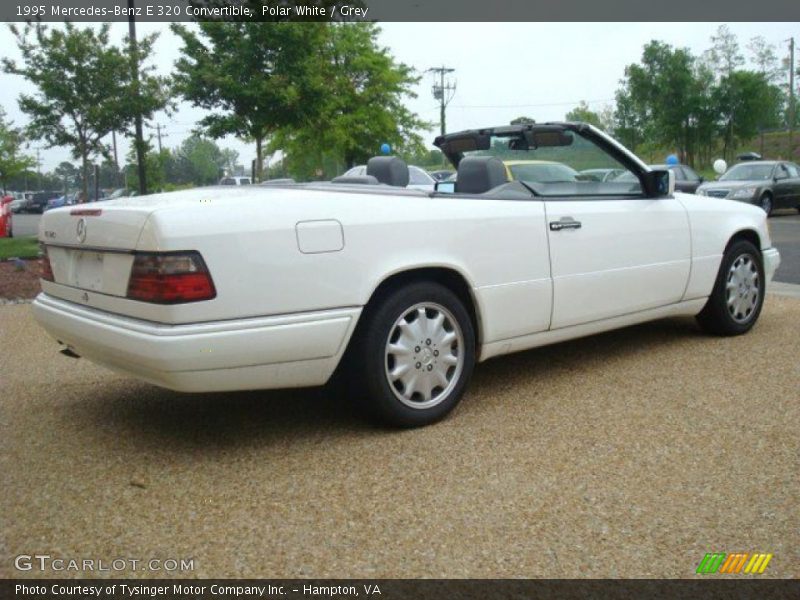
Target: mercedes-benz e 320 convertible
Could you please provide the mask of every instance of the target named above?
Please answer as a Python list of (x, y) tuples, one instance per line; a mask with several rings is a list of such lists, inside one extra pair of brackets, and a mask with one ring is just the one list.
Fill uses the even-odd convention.
[[(347, 373), (357, 393), (383, 421), (402, 426), (424, 425), (445, 416), (462, 398), (476, 361), (663, 317), (693, 314), (705, 330), (722, 336), (746, 333), (758, 319), (768, 282), (779, 264), (779, 254), (771, 245), (764, 212), (755, 206), (674, 192), (673, 173), (650, 169), (632, 153), (593, 126), (576, 123), (549, 123), (488, 128), (443, 135), (434, 141), (457, 169), (455, 181), (438, 183), (436, 192), (408, 189), (408, 168), (398, 157), (371, 158), (365, 175), (319, 183), (213, 187), (55, 209), (42, 216), (39, 238), (44, 251), (42, 292), (32, 305), (37, 321), (70, 353), (159, 386), (189, 392), (325, 385), (335, 371)], [(628, 171), (635, 177), (603, 181), (579, 175), (590, 168)]]

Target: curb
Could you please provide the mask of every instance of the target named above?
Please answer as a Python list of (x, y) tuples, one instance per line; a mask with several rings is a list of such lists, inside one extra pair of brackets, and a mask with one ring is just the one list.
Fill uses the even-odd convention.
[(800, 298), (800, 285), (774, 281), (768, 283), (767, 288), (767, 293), (797, 298)]

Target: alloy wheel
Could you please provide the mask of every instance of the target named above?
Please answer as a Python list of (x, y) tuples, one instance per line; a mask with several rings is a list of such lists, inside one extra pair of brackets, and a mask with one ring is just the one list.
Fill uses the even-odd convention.
[(761, 294), (761, 281), (758, 267), (753, 257), (749, 254), (742, 254), (735, 259), (729, 268), (726, 287), (726, 300), (728, 312), (733, 320), (741, 324), (746, 323), (754, 316)]
[(389, 385), (397, 399), (408, 407), (416, 409), (428, 409), (445, 400), (457, 383), (464, 365), (464, 337), (457, 320), (445, 307), (435, 303), (426, 302), (414, 305), (404, 312), (391, 327), (385, 348), (385, 372)]

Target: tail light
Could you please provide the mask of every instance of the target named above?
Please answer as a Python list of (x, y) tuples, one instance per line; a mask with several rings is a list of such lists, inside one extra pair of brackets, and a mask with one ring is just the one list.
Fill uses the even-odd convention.
[(44, 244), (39, 244), (40, 254), (41, 271), (40, 275), (42, 279), (52, 282), (54, 281), (54, 277), (48, 253), (47, 248)]
[(163, 304), (185, 303), (213, 299), (216, 295), (214, 284), (202, 257), (197, 251), (171, 253), (136, 253), (128, 286), (127, 297), (135, 300)]

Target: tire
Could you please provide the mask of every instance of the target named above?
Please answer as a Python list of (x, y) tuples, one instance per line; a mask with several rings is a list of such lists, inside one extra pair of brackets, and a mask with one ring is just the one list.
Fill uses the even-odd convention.
[(771, 193), (764, 193), (759, 200), (759, 205), (769, 217), (772, 212), (774, 207), (773, 204), (773, 199)]
[(431, 424), (445, 417), (460, 401), (473, 371), (475, 359), (475, 335), (471, 319), (462, 301), (447, 288), (430, 280), (408, 284), (385, 295), (373, 305), (366, 308), (356, 336), (354, 352), (350, 356), (349, 370), (354, 381), (362, 383), (359, 395), (365, 408), (381, 423), (396, 427), (416, 427)]
[(712, 334), (730, 336), (743, 334), (749, 331), (757, 321), (763, 305), (765, 290), (765, 281), (762, 257), (758, 249), (749, 241), (741, 240), (732, 243), (727, 249), (723, 257), (720, 268), (712, 293), (703, 309), (696, 318), (703, 329)]

